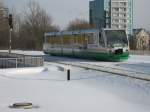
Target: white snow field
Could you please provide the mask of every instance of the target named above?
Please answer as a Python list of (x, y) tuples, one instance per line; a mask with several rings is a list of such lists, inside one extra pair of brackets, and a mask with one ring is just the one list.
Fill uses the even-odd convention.
[[(150, 112), (150, 82), (129, 78), (118, 76), (113, 75), (106, 73), (79, 68), (73, 67), (70, 66), (71, 72), (71, 81), (66, 81), (66, 71), (63, 71), (63, 66), (65, 65), (57, 64), (45, 63), (45, 67), (34, 68), (12, 69), (0, 70), (0, 112)], [(8, 107), (14, 103), (18, 103), (19, 102), (30, 102), (34, 105), (40, 108), (26, 109), (11, 109)], [(128, 62), (124, 62), (118, 65), (127, 68), (132, 68), (126, 65), (126, 64), (136, 63), (141, 64), (139, 63), (144, 63), (144, 61), (139, 62), (139, 60), (134, 61), (135, 57), (131, 57)], [(92, 62), (98, 64), (102, 63), (108, 66), (114, 66), (107, 62), (105, 63), (103, 62)], [(145, 63), (149, 63), (146, 60), (145, 58)], [(149, 61), (149, 57), (147, 58)]]
[[(0, 112), (150, 112), (150, 81), (139, 80), (127, 77), (117, 76), (111, 74), (98, 71), (93, 71), (89, 69), (84, 69), (76, 67), (68, 66), (60, 64), (56, 62), (64, 62), (85, 64), (90, 65), (97, 66), (101, 66), (108, 67), (114, 69), (119, 69), (138, 72), (144, 73), (148, 75), (150, 74), (150, 56), (145, 56), (131, 55), (128, 61), (120, 62), (101, 62), (88, 60), (67, 58), (59, 57), (48, 57), (48, 60), (54, 62), (46, 62), (44, 67), (30, 68), (8, 69), (0, 69)], [(14, 103), (18, 103), (21, 102), (31, 102), (34, 106), (39, 108), (27, 109), (12, 109), (8, 107)], [(71, 81), (67, 81), (67, 77), (66, 72), (64, 68), (71, 68)], [(36, 55), (41, 54), (45, 55), (41, 52), (31, 52), (25, 51), (24, 54), (34, 54)], [(23, 53), (20, 51), (16, 51), (16, 53)]]

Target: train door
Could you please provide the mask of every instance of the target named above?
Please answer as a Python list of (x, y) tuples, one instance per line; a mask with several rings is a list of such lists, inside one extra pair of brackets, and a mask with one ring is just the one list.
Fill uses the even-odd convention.
[(105, 47), (105, 38), (102, 32), (99, 32), (99, 47)]

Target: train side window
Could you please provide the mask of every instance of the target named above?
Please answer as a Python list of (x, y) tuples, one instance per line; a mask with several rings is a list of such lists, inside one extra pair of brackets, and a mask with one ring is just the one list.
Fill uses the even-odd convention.
[(103, 37), (101, 33), (99, 33), (99, 42), (100, 46), (104, 46), (104, 41)]
[(88, 37), (88, 44), (94, 44), (94, 35), (93, 34), (89, 34)]

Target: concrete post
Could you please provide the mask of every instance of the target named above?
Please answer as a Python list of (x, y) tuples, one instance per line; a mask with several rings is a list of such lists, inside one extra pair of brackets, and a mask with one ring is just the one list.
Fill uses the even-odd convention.
[(16, 57), (16, 69), (18, 66), (18, 61)]
[(67, 69), (67, 80), (70, 81), (70, 69)]

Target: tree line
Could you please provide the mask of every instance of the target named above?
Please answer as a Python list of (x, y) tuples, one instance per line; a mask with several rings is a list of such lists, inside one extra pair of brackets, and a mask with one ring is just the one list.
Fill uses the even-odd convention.
[[(40, 7), (39, 3), (34, 1), (31, 1), (27, 3), (23, 11), (20, 12), (22, 13), (17, 13), (16, 9), (11, 11), (13, 16), (13, 24), (12, 43), (12, 49), (32, 50), (42, 50), (43, 46), (44, 37), (44, 33), (47, 32), (59, 31), (60, 30), (59, 26), (53, 25), (52, 17), (49, 15), (47, 13), (42, 7)], [(9, 27), (7, 18), (2, 16), (3, 14), (4, 16), (3, 11), (0, 11), (0, 49), (8, 49), (9, 43)], [(69, 23), (66, 29), (67, 30), (73, 30), (80, 29), (91, 28), (94, 26), (89, 25), (88, 21), (80, 19), (76, 19), (70, 22)]]

